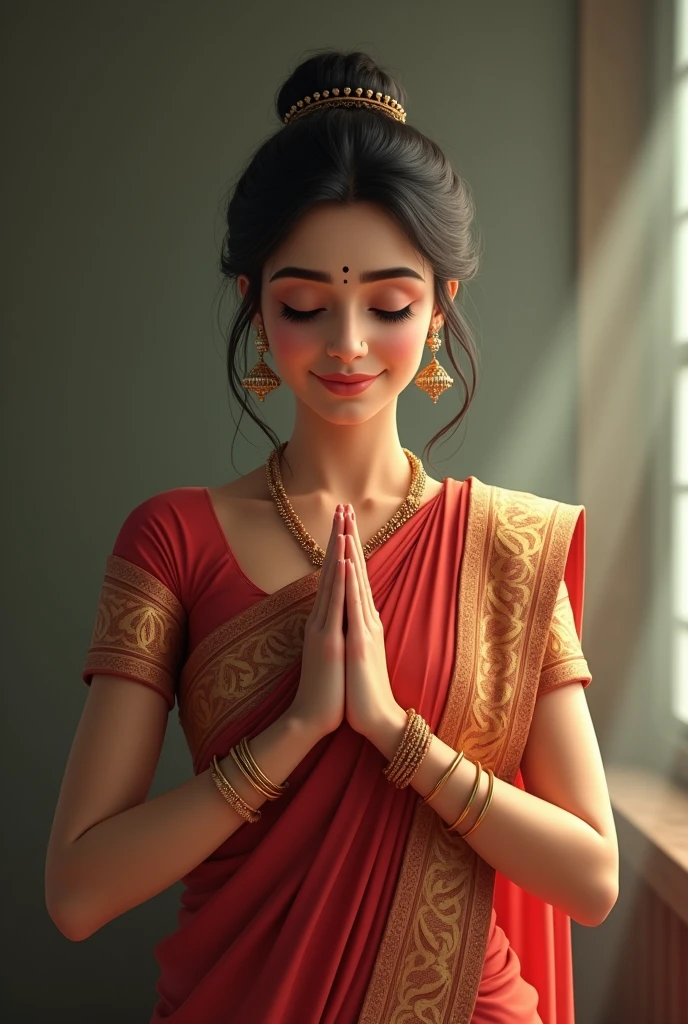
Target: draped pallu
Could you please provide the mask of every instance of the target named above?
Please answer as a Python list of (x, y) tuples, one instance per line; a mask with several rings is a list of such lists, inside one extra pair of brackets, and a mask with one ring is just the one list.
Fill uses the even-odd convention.
[[(161, 970), (154, 1021), (260, 1024), (396, 1024), (420, 1020), (446, 1024), (498, 1019), (480, 1015), (484, 966), (496, 919), (520, 961), (522, 978), (537, 991), (537, 1012), (545, 1024), (574, 1024), (570, 918), (497, 873), (409, 787), (396, 791), (381, 774), (386, 761), (375, 747), (345, 724), (316, 744), (290, 776), (287, 794), (263, 805), (259, 823), (241, 825), (215, 853), (186, 876), (178, 929), (155, 947)], [(519, 769), (537, 696), (563, 683), (591, 678), (581, 647), (585, 557), (585, 508), (491, 485), (471, 476), (462, 483), (446, 477), (441, 495), (425, 505), (372, 555), (366, 566), (383, 624), (390, 680), (398, 704), (417, 708), (440, 739), (505, 782), (525, 788)], [(318, 588), (319, 569), (270, 596), (264, 593), (207, 631), (188, 653), (183, 624), (189, 610), (161, 578), (115, 553), (109, 557), (97, 620), (83, 678), (102, 671), (131, 677), (178, 701), (180, 719), (197, 773), (246, 735), (250, 739), (287, 710), (298, 684), (305, 623)], [(538, 1020), (532, 1016), (503, 1005), (503, 1022)]]

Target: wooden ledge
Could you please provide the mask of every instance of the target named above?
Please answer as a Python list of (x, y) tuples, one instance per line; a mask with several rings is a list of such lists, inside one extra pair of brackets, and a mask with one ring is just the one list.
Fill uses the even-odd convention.
[(625, 857), (657, 894), (684, 922), (688, 925), (688, 791), (677, 784), (643, 768), (615, 764), (604, 766), (617, 828), (620, 856)]

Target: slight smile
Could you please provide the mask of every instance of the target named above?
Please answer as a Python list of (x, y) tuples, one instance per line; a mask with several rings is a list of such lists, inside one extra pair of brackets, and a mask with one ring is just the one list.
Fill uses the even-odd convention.
[(367, 379), (352, 383), (341, 380), (327, 380), (315, 374), (314, 375), (320, 382), (324, 386), (331, 392), (338, 395), (349, 396), (353, 396), (361, 393), (369, 388), (372, 384), (380, 375), (373, 376)]

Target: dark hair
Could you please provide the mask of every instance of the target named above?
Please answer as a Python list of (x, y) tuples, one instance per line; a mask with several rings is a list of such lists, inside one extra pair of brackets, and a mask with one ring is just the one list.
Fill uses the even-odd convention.
[[(347, 204), (362, 200), (376, 203), (397, 221), (418, 253), (432, 266), (435, 276), (435, 300), (445, 319), (446, 355), (456, 370), (466, 393), (460, 412), (426, 444), (422, 454), (428, 458), (430, 447), (464, 417), (475, 391), (477, 354), (470, 328), (445, 286), (452, 278), (463, 282), (476, 276), (479, 254), (470, 230), (475, 208), (468, 187), (456, 173), (437, 144), (410, 124), (397, 121), (387, 114), (361, 107), (345, 108), (327, 105), (283, 126), (257, 148), (238, 180), (226, 208), (227, 231), (223, 240), (220, 268), (227, 280), (246, 274), (250, 283), (231, 324), (228, 339), (227, 364), (230, 389), (239, 403), (277, 447), (280, 438), (253, 410), (253, 403), (241, 382), (249, 367), (239, 374), (235, 361), (243, 336), (244, 365), (252, 319), (260, 309), (263, 266), (304, 213), (320, 202)], [(406, 91), (365, 52), (318, 51), (298, 66), (278, 91), (276, 106), (280, 121), (299, 99), (331, 88), (369, 88), (395, 99), (406, 109)], [(450, 333), (455, 335), (471, 363), (473, 382), (470, 390), (449, 342)]]

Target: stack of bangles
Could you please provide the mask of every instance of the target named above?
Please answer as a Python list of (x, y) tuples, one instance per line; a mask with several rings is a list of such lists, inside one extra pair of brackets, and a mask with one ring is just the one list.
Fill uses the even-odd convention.
[[(288, 781), (278, 786), (272, 783), (264, 774), (257, 764), (249, 748), (247, 738), (243, 736), (238, 745), (232, 748), (229, 753), (239, 769), (256, 790), (270, 800), (274, 800), (281, 796), (288, 787)], [(221, 770), (216, 755), (212, 759), (210, 767), (211, 777), (226, 800), (241, 817), (252, 823), (257, 822), (261, 817), (261, 812), (248, 804), (231, 785)]]
[[(394, 756), (382, 773), (396, 788), (403, 789), (409, 785), (429, 749), (432, 736), (429, 724), (411, 707), (407, 712), (407, 723), (404, 735)], [(255, 761), (244, 736), (237, 746), (230, 749), (230, 754), (239, 769), (256, 790), (270, 800), (275, 800), (285, 792), (289, 784), (275, 785), (263, 773)], [(261, 817), (261, 812), (248, 804), (231, 785), (220, 769), (217, 756), (213, 756), (210, 767), (210, 774), (220, 792), (237, 813), (247, 821), (256, 823)], [(447, 832), (456, 831), (458, 826), (467, 816), (478, 792), (482, 771), (481, 764), (477, 760), (475, 783), (465, 808), (454, 823), (444, 827)], [(465, 756), (462, 750), (457, 755), (447, 770), (430, 793), (422, 800), (426, 805), (435, 797)], [(466, 833), (460, 834), (465, 839), (481, 824), (491, 803), (494, 785), (494, 772), (488, 768), (489, 784), (485, 803), (476, 821)]]
[[(385, 777), (398, 788), (405, 788), (415, 775), (429, 748), (432, 736), (428, 723), (411, 707), (407, 712), (407, 724), (403, 738), (392, 760), (384, 770)], [(447, 832), (456, 831), (459, 824), (465, 819), (473, 804), (479, 788), (482, 771), (481, 764), (477, 760), (475, 783), (465, 808), (454, 823), (444, 827)], [(423, 803), (427, 804), (435, 797), (464, 757), (464, 752), (460, 751), (447, 770), (429, 794), (423, 798)], [(491, 803), (494, 785), (494, 772), (488, 768), (489, 783), (487, 797), (479, 816), (472, 827), (461, 836), (465, 838), (478, 828), (484, 818)]]

